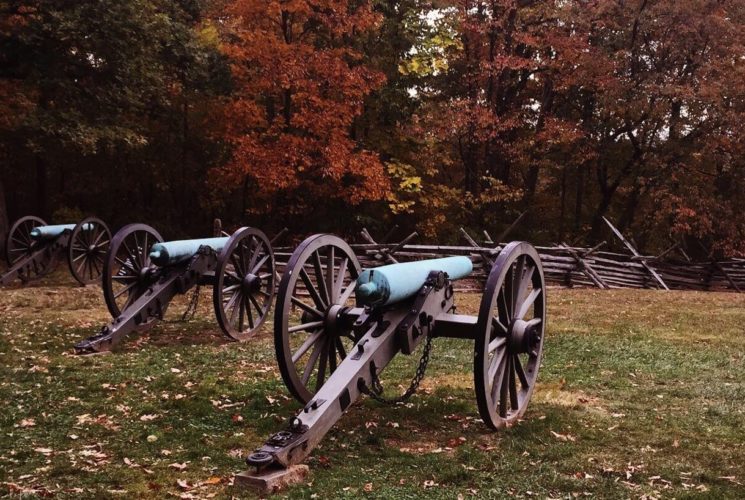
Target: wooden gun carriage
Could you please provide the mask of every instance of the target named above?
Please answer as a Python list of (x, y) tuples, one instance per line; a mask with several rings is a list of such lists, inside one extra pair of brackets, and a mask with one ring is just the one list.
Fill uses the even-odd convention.
[(275, 477), (304, 460), (349, 406), (363, 394), (383, 400), (378, 376), (398, 353), (412, 354), (421, 342), (426, 342), (416, 375), (410, 387), (399, 401), (413, 393), (425, 370), (432, 338), (448, 337), (474, 341), (474, 382), (479, 413), (487, 426), (494, 429), (513, 424), (524, 414), (536, 384), (543, 348), (546, 314), (545, 282), (539, 256), (532, 246), (523, 242), (510, 243), (500, 252), (490, 272), (477, 316), (455, 314), (453, 281), (468, 275), (473, 267), (468, 257), (457, 257), (396, 264), (362, 271), (353, 250), (342, 240), (332, 235), (316, 235), (305, 240), (292, 254), (280, 283), (275, 312), (275, 349), (282, 377), (290, 392), (306, 406), (282, 430), (274, 434), (258, 449), (247, 457), (247, 463), (256, 469), (237, 475), (237, 481), (257, 485), (270, 476)]
[(196, 286), (211, 286), (213, 290), (213, 305), (218, 322), (223, 332), (232, 340), (244, 341), (257, 331), (270, 312), (275, 289), (275, 262), (271, 244), (263, 232), (251, 227), (243, 227), (228, 237), (185, 240), (166, 242), (156, 230), (144, 224), (131, 224), (121, 229), (114, 237), (103, 267), (103, 288), (106, 305), (114, 319), (99, 332), (75, 345), (75, 353), (88, 354), (110, 350), (128, 334), (162, 319), (172, 299), (177, 295), (186, 293)]
[(103, 270), (103, 261), (111, 242), (111, 233), (104, 222), (94, 217), (87, 218), (76, 224), (49, 225), (42, 219), (30, 215), (20, 219), (14, 223), (9, 232), (6, 245), (6, 258), (9, 268), (4, 274), (0, 275), (0, 285), (7, 286), (19, 279), (24, 284), (42, 277), (53, 271), (60, 259), (66, 258), (71, 274), (83, 286), (100, 280)]

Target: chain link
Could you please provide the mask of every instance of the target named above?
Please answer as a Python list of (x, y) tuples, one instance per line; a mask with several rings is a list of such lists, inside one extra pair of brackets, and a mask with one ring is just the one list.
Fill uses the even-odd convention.
[(383, 388), (377, 373), (373, 373), (372, 380), (372, 388), (369, 388), (364, 382), (361, 384), (360, 391), (380, 403), (387, 405), (393, 405), (407, 401), (415, 393), (424, 377), (428, 365), (432, 344), (432, 337), (430, 334), (431, 324), (426, 324), (427, 331), (425, 345), (414, 376), (411, 381), (410, 385), (403, 394), (393, 399), (389, 399), (382, 396)]
[[(186, 309), (179, 320), (173, 321), (165, 321), (169, 323), (176, 323), (185, 322), (193, 319), (197, 311), (202, 285), (196, 284)], [(210, 246), (201, 246), (191, 260), (185, 271), (185, 275), (191, 270), (193, 264), (196, 260), (197, 256), (204, 255), (208, 255), (215, 252)]]

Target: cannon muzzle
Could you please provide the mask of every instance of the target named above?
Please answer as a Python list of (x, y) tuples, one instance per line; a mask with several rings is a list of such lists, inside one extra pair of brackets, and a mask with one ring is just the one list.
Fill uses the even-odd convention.
[(215, 252), (219, 253), (228, 241), (229, 237), (220, 237), (216, 238), (212, 238), (185, 240), (181, 240), (154, 244), (150, 250), (149, 256), (152, 262), (159, 266), (163, 266), (175, 264), (191, 258), (197, 253), (200, 247), (205, 246), (212, 248)]
[(474, 268), (470, 258), (463, 256), (436, 259), (433, 259), (388, 265), (371, 269), (363, 270), (357, 281), (355, 292), (359, 305), (378, 306), (392, 304), (406, 299), (416, 294), (425, 283), (431, 271), (441, 271), (447, 274), (451, 280), (461, 279), (469, 275)]

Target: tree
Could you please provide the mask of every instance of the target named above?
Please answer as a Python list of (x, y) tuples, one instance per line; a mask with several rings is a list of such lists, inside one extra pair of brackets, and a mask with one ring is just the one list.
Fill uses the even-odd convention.
[[(0, 117), (0, 147), (11, 161), (3, 166), (7, 176), (13, 175), (19, 183), (34, 181), (36, 193), (33, 200), (21, 200), (45, 217), (68, 201), (75, 203), (87, 201), (81, 208), (87, 211), (97, 204), (104, 214), (117, 214), (116, 203), (111, 203), (122, 188), (129, 195), (137, 190), (144, 171), (131, 171), (132, 159), (163, 135), (172, 116), (182, 117), (176, 110), (189, 110), (184, 97), (205, 88), (214, 77), (211, 72), (220, 62), (211, 54), (218, 54), (194, 28), (199, 21), (198, 4), (192, 1), (139, 0), (127, 1), (16, 0), (0, 3)], [(154, 166), (146, 162), (140, 166), (146, 172)], [(126, 174), (121, 163), (130, 160)]]
[(221, 136), (232, 148), (232, 157), (227, 164), (215, 170), (214, 186), (220, 191), (237, 191), (241, 198), (241, 211), (263, 214), (298, 216), (312, 210), (318, 219), (329, 218), (342, 223), (350, 217), (342, 208), (382, 198), (388, 185), (385, 172), (377, 154), (360, 148), (351, 132), (354, 120), (361, 114), (365, 97), (382, 83), (384, 76), (362, 64), (362, 55), (354, 46), (357, 37), (374, 27), (378, 19), (368, 4), (336, 0), (299, 0), (288, 2), (256, 0), (237, 0), (229, 3), (220, 18), (224, 33), (224, 52), (230, 57), (234, 91), (223, 107)]

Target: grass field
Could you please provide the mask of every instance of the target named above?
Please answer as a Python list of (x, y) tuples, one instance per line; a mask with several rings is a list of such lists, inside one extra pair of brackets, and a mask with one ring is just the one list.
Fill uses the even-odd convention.
[[(293, 497), (327, 498), (367, 496), (385, 498), (532, 497), (673, 498), (745, 498), (745, 297), (732, 294), (635, 291), (549, 290), (548, 342), (538, 387), (523, 423), (498, 433), (488, 432), (478, 417), (472, 379), (472, 345), (464, 341), (437, 339), (423, 389), (406, 405), (388, 409), (366, 399), (352, 407), (308, 460), (312, 473), (307, 482), (284, 493)], [(241, 345), (225, 342), (212, 316), (210, 290), (204, 290), (199, 315), (189, 323), (163, 323), (126, 341), (111, 355), (78, 358), (70, 347), (108, 321), (99, 288), (75, 288), (64, 273), (33, 287), (0, 291), (0, 494), (69, 497), (252, 497), (232, 484), (232, 475), (244, 469), (243, 456), (257, 446), (300, 406), (287, 396), (275, 365), (270, 323), (255, 340)], [(392, 393), (412, 375), (417, 358), (401, 356), (385, 373), (384, 383)], [(460, 312), (475, 313), (479, 295), (457, 296)], [(168, 315), (175, 320), (186, 304), (174, 303)]]

